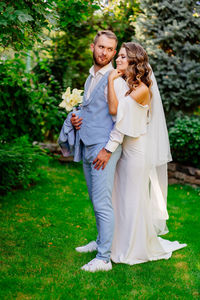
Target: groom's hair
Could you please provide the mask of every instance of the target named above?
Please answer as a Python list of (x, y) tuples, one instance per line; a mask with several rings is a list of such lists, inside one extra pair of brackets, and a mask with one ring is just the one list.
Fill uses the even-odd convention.
[(96, 44), (98, 40), (99, 37), (103, 35), (104, 35), (108, 38), (110, 39), (114, 39), (116, 42), (116, 46), (118, 42), (118, 40), (115, 34), (113, 34), (115, 33), (109, 30), (101, 30), (103, 31), (99, 31), (95, 37), (94, 40), (94, 44)]

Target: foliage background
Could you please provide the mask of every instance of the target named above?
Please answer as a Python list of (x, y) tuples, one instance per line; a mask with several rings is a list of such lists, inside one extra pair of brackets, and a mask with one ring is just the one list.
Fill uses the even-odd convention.
[(25, 48), (32, 48), (34, 40), (40, 42), (43, 40), (43, 28), (50, 30), (50, 24), (54, 24), (56, 20), (57, 16), (55, 13), (56, 2), (52, 0), (45, 1), (41, 0), (19, 0), (17, 1), (1, 1), (0, 6), (0, 42), (4, 48), (11, 46), (14, 50), (19, 51)]
[(137, 20), (136, 29), (136, 39), (145, 46), (149, 55), (151, 64), (155, 73), (157, 79), (168, 120), (173, 120), (176, 115), (180, 115), (180, 111), (184, 114), (190, 114), (194, 112), (200, 104), (200, 16), (200, 2), (192, 0), (181, 1), (177, 0), (170, 1), (162, 0), (155, 1), (149, 0), (141, 0), (140, 5), (142, 12)]

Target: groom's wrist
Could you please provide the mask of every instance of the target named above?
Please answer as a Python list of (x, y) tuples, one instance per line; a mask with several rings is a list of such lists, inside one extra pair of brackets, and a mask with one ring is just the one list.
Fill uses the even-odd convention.
[(109, 150), (105, 148), (104, 149), (107, 153), (111, 154), (113, 153)]

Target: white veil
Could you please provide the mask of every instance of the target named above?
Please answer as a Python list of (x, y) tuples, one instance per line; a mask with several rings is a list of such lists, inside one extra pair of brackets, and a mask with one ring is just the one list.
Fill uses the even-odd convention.
[(150, 188), (150, 195), (152, 211), (152, 215), (153, 221), (157, 234), (164, 234), (168, 232), (166, 225), (166, 219), (168, 219), (167, 206), (167, 188), (168, 184), (167, 167), (167, 163), (172, 160), (170, 151), (170, 147), (166, 122), (161, 99), (159, 91), (155, 77), (152, 71), (151, 77), (153, 84), (151, 88), (152, 94), (151, 106), (150, 111), (150, 119), (147, 130), (147, 146), (148, 148), (146, 160), (149, 168)]

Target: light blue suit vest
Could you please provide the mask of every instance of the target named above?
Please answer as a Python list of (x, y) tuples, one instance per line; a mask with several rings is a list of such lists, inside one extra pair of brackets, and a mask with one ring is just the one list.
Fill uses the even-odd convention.
[(113, 128), (114, 124), (112, 117), (109, 113), (108, 105), (107, 100), (104, 93), (106, 85), (107, 85), (109, 72), (107, 72), (103, 77), (97, 84), (93, 90), (89, 98), (87, 100), (86, 97), (91, 79), (91, 74), (88, 78), (85, 84), (82, 107), (81, 112), (81, 116), (83, 119), (81, 127), (79, 131), (80, 138), (86, 146), (102, 143), (106, 144), (109, 139), (110, 132)]

